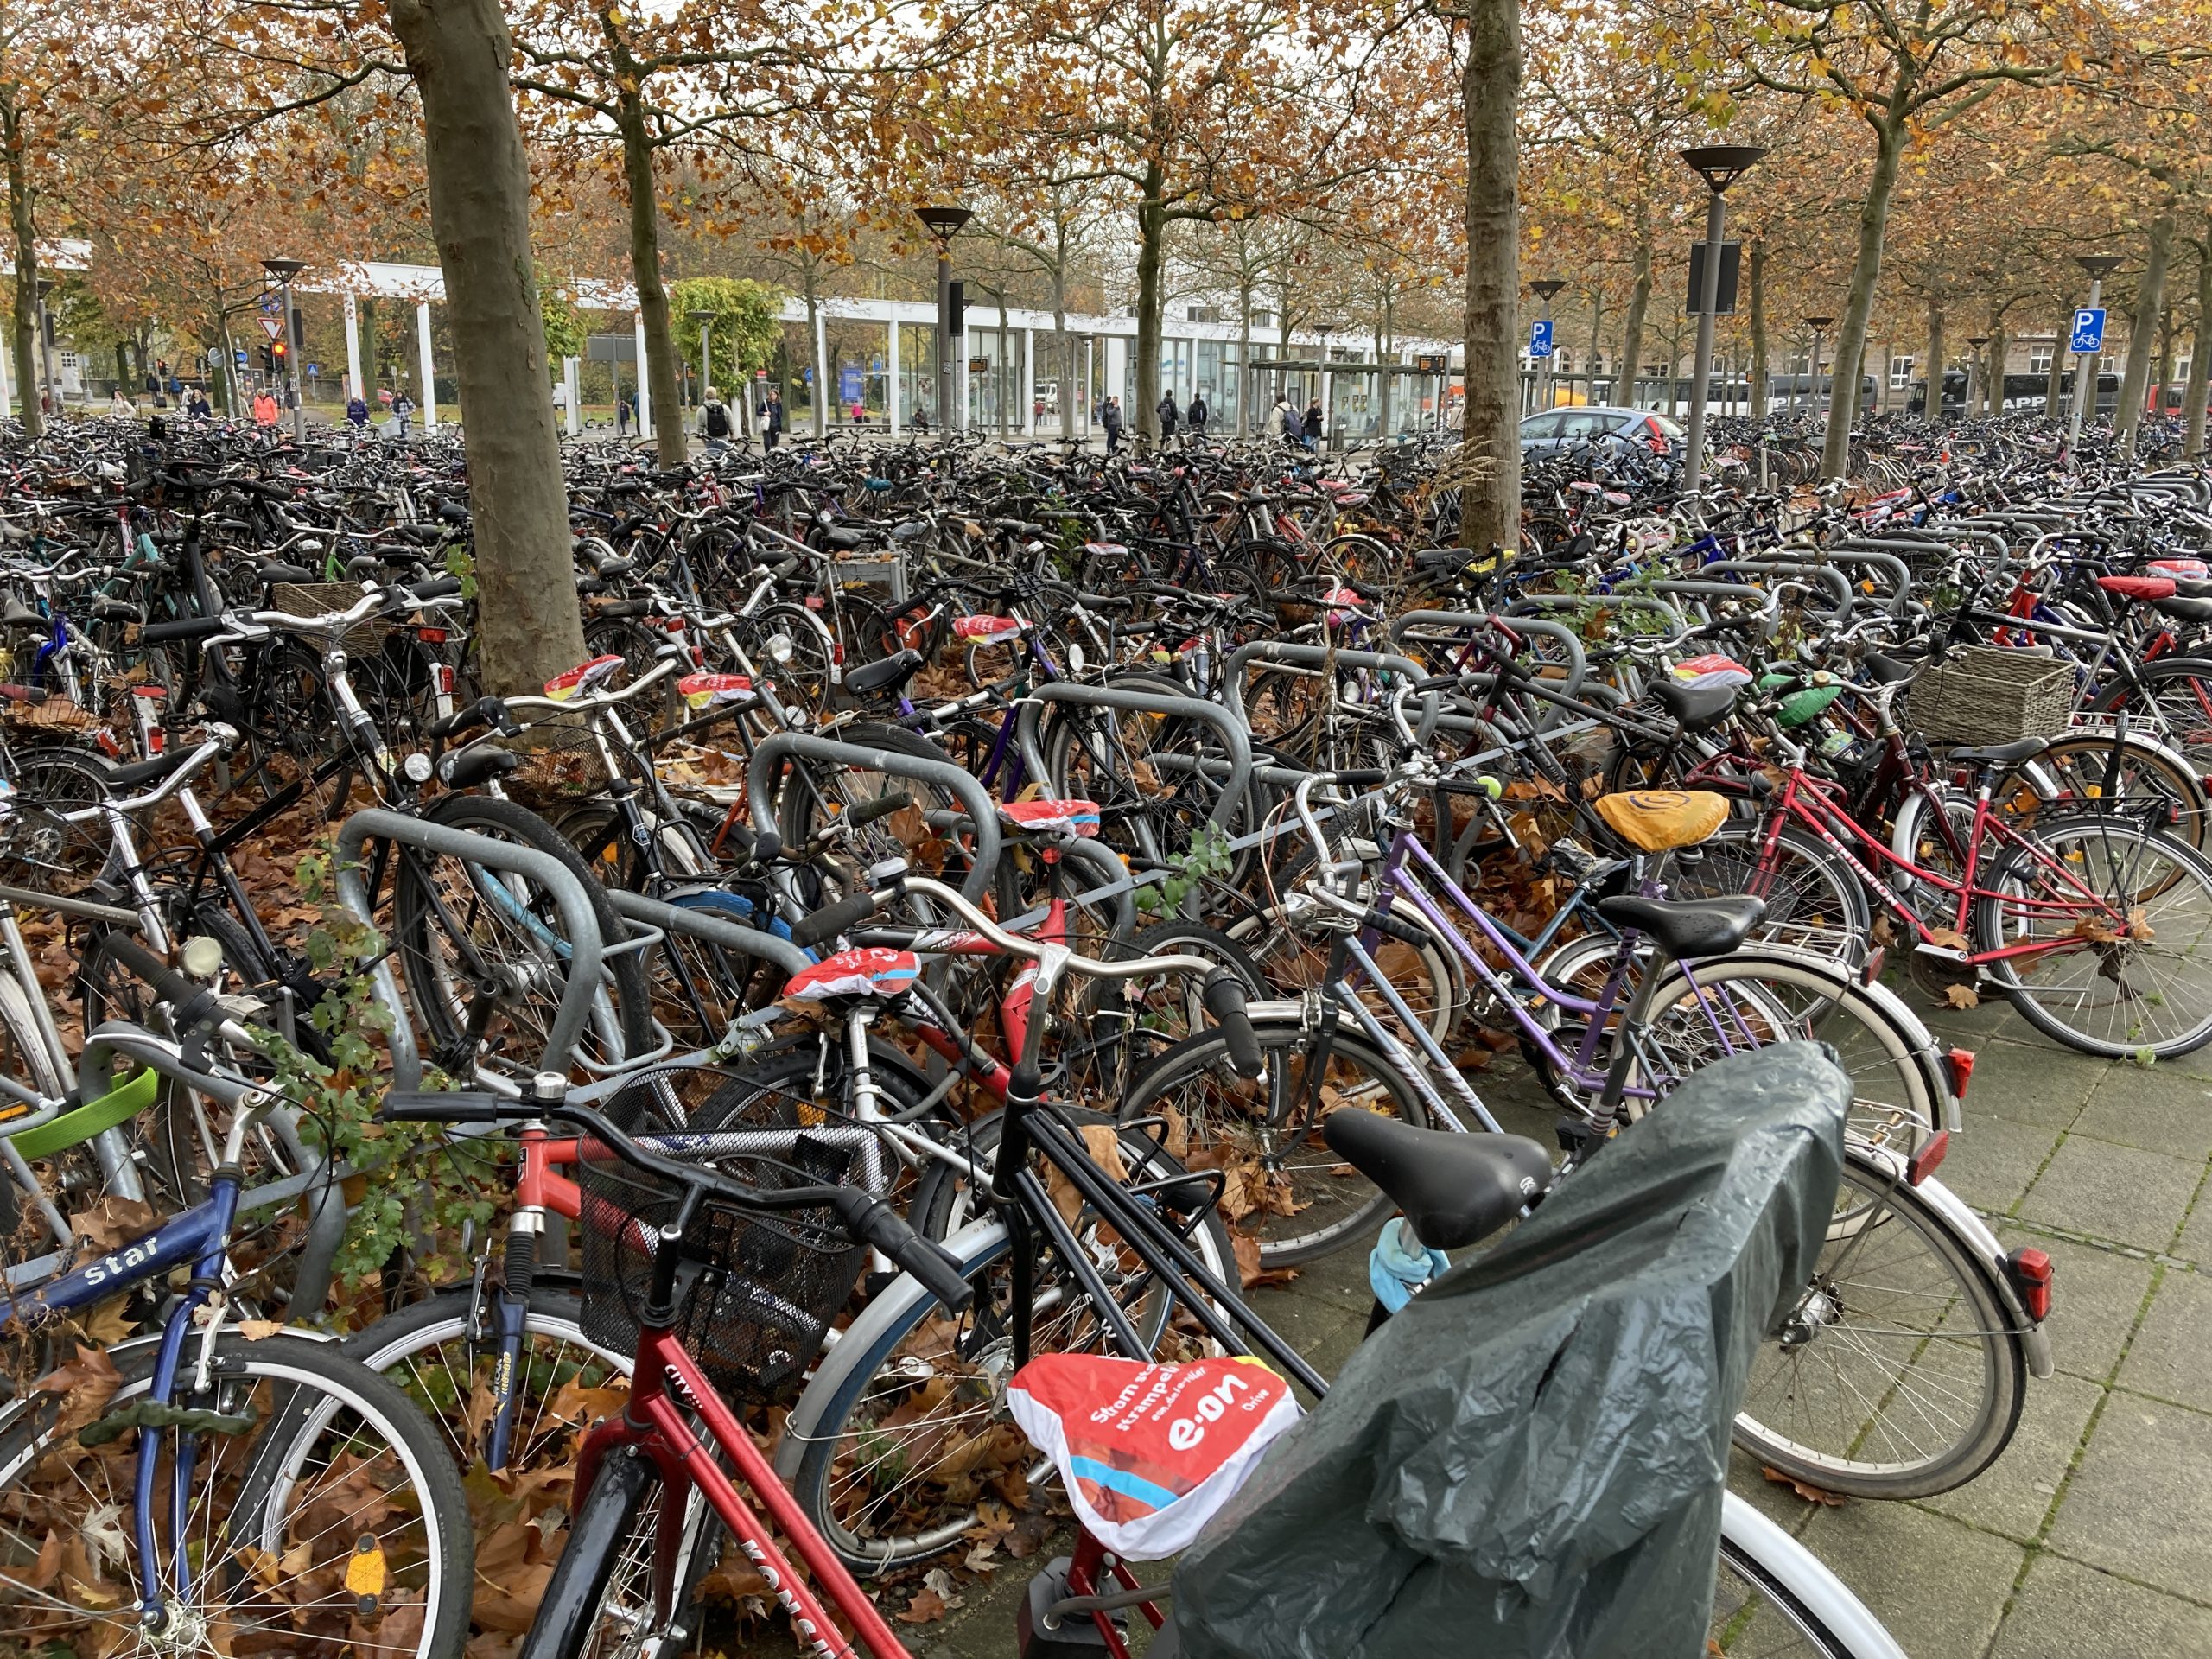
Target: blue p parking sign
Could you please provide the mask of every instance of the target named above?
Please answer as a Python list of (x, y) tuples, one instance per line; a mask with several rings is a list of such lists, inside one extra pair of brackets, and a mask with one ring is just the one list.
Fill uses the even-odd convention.
[(1529, 355), (1533, 359), (1546, 359), (1554, 354), (1554, 324), (1550, 319), (1535, 321), (1531, 326)]
[(2074, 312), (2069, 346), (2069, 353), (2084, 355), (2101, 353), (2107, 315), (2105, 308), (2082, 308)]

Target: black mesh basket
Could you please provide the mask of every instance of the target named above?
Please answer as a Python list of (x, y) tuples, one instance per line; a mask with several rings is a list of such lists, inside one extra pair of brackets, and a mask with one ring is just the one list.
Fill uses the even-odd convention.
[[(709, 1198), (697, 1209), (681, 1241), (674, 1332), (721, 1393), (733, 1401), (771, 1402), (802, 1377), (857, 1281), (865, 1256), (826, 1205), (772, 1213), (746, 1211)], [(591, 1340), (632, 1354), (650, 1290), (652, 1255), (661, 1227), (675, 1224), (684, 1189), (625, 1164), (605, 1143), (587, 1135), (579, 1149), (583, 1330)], [(738, 1089), (753, 1096), (756, 1086), (715, 1068), (680, 1066), (648, 1072), (623, 1089), (604, 1110), (610, 1122), (635, 1137), (669, 1134), (676, 1137), (654, 1149), (681, 1161), (686, 1154), (679, 1135), (702, 1124), (779, 1131), (775, 1155), (716, 1155), (715, 1168), (764, 1191), (848, 1183), (856, 1158), (852, 1146), (831, 1146), (789, 1112), (763, 1108), (783, 1121), (735, 1122), (715, 1108)]]

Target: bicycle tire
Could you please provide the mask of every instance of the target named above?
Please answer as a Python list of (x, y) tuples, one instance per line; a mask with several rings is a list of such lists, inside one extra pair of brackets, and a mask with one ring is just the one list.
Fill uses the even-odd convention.
[[(235, 1609), (263, 1580), (240, 1562), (283, 1545), (289, 1529), (274, 1503), (314, 1508), (302, 1496), (321, 1490), (309, 1462), (327, 1433), (357, 1458), (369, 1429), (384, 1438), (410, 1490), (398, 1499), (380, 1493), (366, 1513), (422, 1519), (420, 1544), (378, 1522), (369, 1529), (386, 1560), (397, 1559), (403, 1580), (420, 1575), (422, 1620), (413, 1649), (426, 1659), (448, 1659), (466, 1641), (474, 1582), (474, 1532), (460, 1474), (427, 1424), (393, 1384), (324, 1344), (281, 1333), (254, 1342), (231, 1330), (215, 1344), (216, 1408), (234, 1417), (254, 1408), (260, 1426), (245, 1434), (201, 1433), (194, 1479), (224, 1479), (226, 1492), (208, 1495), (207, 1525), (223, 1521), (234, 1562), (226, 1572), (210, 1566), (195, 1580), (204, 1597), (219, 1586), (223, 1607)], [(50, 1491), (32, 1496), (23, 1484), (74, 1427), (56, 1395), (41, 1393), (13, 1402), (0, 1428), (0, 1567), (22, 1584), (24, 1561), (35, 1557), (63, 1498)], [(71, 1484), (58, 1491), (86, 1505), (83, 1527), (58, 1517), (75, 1537), (112, 1503), (126, 1522), (131, 1512), (127, 1483), (119, 1492), (105, 1482), (111, 1460), (126, 1473), (137, 1457), (119, 1438), (108, 1456), (77, 1456)], [(128, 1580), (110, 1610), (53, 1598), (53, 1626), (96, 1624), (110, 1616), (122, 1641), (143, 1637), (135, 1552), (125, 1547), (114, 1566)], [(359, 1611), (355, 1597), (348, 1592), (305, 1608), (268, 1601), (284, 1614), (289, 1653), (344, 1656), (359, 1650), (342, 1622), (327, 1643), (306, 1628), (319, 1611), (334, 1620)], [(124, 1380), (106, 1403), (110, 1408), (146, 1392), (157, 1345), (149, 1343), (123, 1351), (114, 1362)], [(303, 1586), (329, 1567), (320, 1549), (278, 1582)], [(37, 1640), (26, 1611), (41, 1592), (11, 1605), (11, 1637)], [(358, 1531), (343, 1518), (315, 1534), (350, 1552)], [(37, 1535), (27, 1538), (12, 1517), (29, 1500), (42, 1520)], [(195, 1614), (215, 1629), (235, 1622), (203, 1610)], [(244, 1469), (223, 1467), (234, 1444)], [(372, 1461), (349, 1465), (349, 1480)]]
[(625, 1631), (635, 1629), (625, 1611), (635, 1602), (621, 1595), (643, 1582), (646, 1605), (652, 1599), (652, 1548), (658, 1524), (660, 1478), (651, 1459), (626, 1446), (602, 1458), (590, 1488), (582, 1497), (569, 1522), (569, 1536), (546, 1586), (520, 1652), (529, 1659), (587, 1659), (607, 1651), (597, 1642), (607, 1615), (622, 1620)]
[[(2044, 890), (2061, 908), (2046, 915), (2062, 937), (2080, 937), (2082, 948), (2046, 953), (2036, 958), (2000, 957), (1987, 964), (1988, 979), (2037, 1031), (2076, 1051), (2109, 1058), (2174, 1058), (2212, 1043), (2212, 978), (2184, 984), (2183, 975), (2212, 972), (2212, 963), (2198, 954), (2212, 930), (2212, 867), (2182, 842), (2109, 813), (2040, 827), (2035, 842), (2006, 847), (1993, 861), (1971, 917), (1976, 952), (1993, 951), (2019, 941), (2041, 917), (2026, 908), (2032, 890)], [(2054, 886), (2041, 865), (2037, 849), (2064, 865), (2078, 865), (2089, 887), (2123, 917), (2140, 915), (2151, 931), (2136, 938), (2101, 940), (2082, 935), (2083, 925), (2107, 921), (2075, 899), (2071, 885)], [(2152, 981), (2148, 991), (2129, 982), (2130, 967), (2139, 963)], [(2094, 1022), (2079, 1016), (2094, 1008), (2114, 1011), (2114, 1018)], [(2171, 1023), (2156, 1014), (2171, 1004), (2180, 1011)]]
[[(1987, 1264), (1921, 1192), (1896, 1179), (1889, 1162), (1848, 1146), (1834, 1222), (1805, 1294), (1755, 1359), (1733, 1431), (1734, 1443), (1765, 1465), (1826, 1491), (1872, 1498), (1918, 1498), (1955, 1490), (1985, 1470), (2010, 1445), (2024, 1404), (2028, 1369), (2024, 1344)], [(1811, 1415), (1830, 1400), (1847, 1402), (1829, 1433), (1816, 1429)], [(1910, 1284), (1908, 1255), (1916, 1247), (1933, 1263)], [(1940, 1432), (1944, 1443), (1923, 1446), (1910, 1440), (1916, 1427), (1923, 1439)], [(1859, 1382), (1848, 1381), (1845, 1368), (1856, 1361), (1866, 1367)], [(1776, 1406), (1791, 1414), (1784, 1427)]]
[(1669, 895), (1677, 899), (1758, 896), (1767, 904), (1766, 914), (1750, 936), (1751, 943), (1802, 948), (1835, 961), (1864, 962), (1872, 942), (1872, 915), (1861, 880), (1821, 841), (1796, 823), (1782, 824), (1770, 855), (1766, 849), (1766, 824), (1726, 823), (1695, 848), (1694, 858), (1677, 854), (1668, 863)]
[[(1184, 1125), (1194, 1154), (1202, 1150), (1235, 1179), (1249, 1166), (1262, 1173), (1262, 1193), (1245, 1213), (1262, 1217), (1256, 1238), (1262, 1267), (1289, 1266), (1317, 1259), (1364, 1236), (1392, 1208), (1387, 1197), (1363, 1179), (1338, 1175), (1343, 1163), (1319, 1142), (1318, 1122), (1300, 1138), (1307, 1148), (1298, 1174), (1282, 1174), (1275, 1154), (1264, 1149), (1268, 1135), (1255, 1132), (1215, 1132), (1216, 1114), (1190, 1103), (1189, 1090), (1212, 1087), (1237, 1100), (1254, 1089), (1269, 1090), (1268, 1116), (1281, 1115), (1286, 1079), (1306, 1076), (1308, 1050), (1318, 1039), (1297, 1015), (1254, 1008), (1250, 1020), (1268, 1069), (1262, 1081), (1250, 1084), (1236, 1077), (1220, 1031), (1211, 1027), (1165, 1052), (1134, 1080), (1116, 1116), (1124, 1122), (1154, 1116)], [(1429, 1127), (1427, 1109), (1413, 1085), (1346, 1020), (1332, 1035), (1328, 1065), (1344, 1083), (1323, 1082), (1337, 1096), (1322, 1112), (1344, 1108), (1379, 1111), (1416, 1127)], [(1286, 1217), (1267, 1207), (1279, 1178), (1294, 1210)], [(1319, 1226), (1300, 1220), (1312, 1212)]]
[(1817, 1558), (1776, 1524), (1732, 1493), (1725, 1495), (1713, 1609), (1708, 1621), (1707, 1655), (1758, 1659), (1904, 1659), (1902, 1651), (1853, 1592)]
[[(467, 1039), (453, 974), (461, 955), (450, 941), (438, 945), (443, 903), (426, 889), (432, 855), (402, 849), (394, 887), (392, 928), (411, 1005), (426, 1037), (425, 1057), (459, 1056)], [(488, 796), (454, 794), (439, 798), (425, 815), (429, 822), (471, 833), (489, 835), (555, 857), (576, 877), (590, 904), (603, 941), (610, 944), (624, 938), (623, 926), (607, 896), (574, 847), (540, 816), (515, 803)], [(607, 1058), (645, 1054), (654, 1046), (651, 987), (646, 965), (637, 950), (606, 957), (602, 969), (613, 996), (613, 1021), (622, 1052)], [(509, 1032), (526, 1037), (543, 1035), (543, 1025), (531, 1033), (512, 1003), (505, 1011)], [(525, 1071), (536, 1071), (540, 1052), (534, 1051), (516, 1059)]]

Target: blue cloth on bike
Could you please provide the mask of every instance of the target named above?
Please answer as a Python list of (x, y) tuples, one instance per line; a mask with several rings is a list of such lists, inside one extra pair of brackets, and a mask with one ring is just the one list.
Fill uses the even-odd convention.
[(1355, 1352), (1319, 1408), (1277, 1441), (1182, 1558), (1173, 1579), (1185, 1659), (1550, 1659), (1689, 1658), (1705, 1652), (1732, 1421), (1765, 1332), (1801, 1300), (1834, 1217), (1850, 1082), (1815, 1044), (1789, 1042), (1710, 1065), (1560, 1185), (1507, 1239), (1451, 1269)]
[(1402, 1217), (1386, 1223), (1370, 1255), (1370, 1282), (1376, 1298), (1391, 1314), (1402, 1311), (1412, 1299), (1415, 1290), (1449, 1269), (1449, 1259), (1443, 1252), (1417, 1245), (1410, 1254), (1407, 1248), (1409, 1234)]

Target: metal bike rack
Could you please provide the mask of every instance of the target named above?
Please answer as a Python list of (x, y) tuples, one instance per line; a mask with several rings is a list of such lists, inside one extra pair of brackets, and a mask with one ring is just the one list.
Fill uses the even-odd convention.
[[(1249, 725), (1243, 698), (1245, 669), (1258, 659), (1292, 667), (1325, 669), (1331, 666), (1383, 671), (1405, 676), (1412, 683), (1433, 677), (1419, 664), (1403, 655), (1345, 649), (1297, 642), (1255, 641), (1239, 647), (1227, 660), (1222, 679), (1224, 703), (1249, 734)], [(1471, 723), (1463, 717), (1442, 715), (1436, 692), (1423, 692), (1417, 729), (1433, 732), (1440, 724), (1456, 729), (1471, 729)], [(1268, 766), (1256, 769), (1262, 780), (1279, 785), (1292, 784), (1308, 774), (1303, 770)]]
[(953, 764), (850, 744), (810, 734), (779, 733), (764, 741), (753, 753), (746, 781), (748, 806), (756, 832), (777, 827), (775, 785), (787, 758), (794, 756), (832, 765), (856, 767), (925, 784), (955, 796), (966, 809), (974, 826), (976, 843), (969, 869), (962, 884), (963, 896), (980, 901), (1000, 856), (1001, 841), (996, 810), (987, 791), (971, 774)]
[[(587, 893), (570, 869), (548, 854), (378, 808), (353, 813), (339, 830), (336, 879), (340, 899), (365, 925), (373, 925), (374, 910), (359, 875), (365, 842), (373, 837), (522, 875), (550, 895), (558, 909), (570, 953), (563, 989), (550, 1031), (540, 1069), (566, 1071), (570, 1054), (585, 1027), (593, 1000), (599, 993), (604, 946)], [(388, 953), (377, 964), (372, 976), (378, 995), (395, 1014), (390, 1040), (393, 1089), (409, 1092), (420, 1087), (421, 1061)]]
[[(1566, 648), (1568, 658), (1567, 678), (1554, 688), (1569, 696), (1579, 696), (1587, 674), (1587, 662), (1581, 639), (1567, 626), (1541, 616), (1515, 617), (1509, 624), (1516, 632), (1554, 639)], [(1406, 633), (1422, 626), (1474, 630), (1486, 626), (1493, 619), (1489, 613), (1467, 613), (1441, 610), (1417, 610), (1406, 613), (1390, 626), (1389, 633), (1394, 642), (1403, 645)]]
[(1833, 620), (1840, 626), (1847, 622), (1857, 604), (1849, 580), (1841, 572), (1823, 563), (1774, 559), (1717, 560), (1700, 568), (1707, 572), (1778, 576), (1789, 580), (1812, 579), (1837, 600)]
[[(1128, 687), (1057, 682), (1037, 687), (1024, 700), (1017, 717), (1016, 741), (1029, 775), (1042, 780), (1049, 776), (1041, 749), (1042, 709), (1050, 704), (1065, 703), (1197, 721), (1217, 730), (1228, 755), (1224, 771), (1216, 773), (1222, 763), (1199, 763), (1209, 777), (1221, 775), (1226, 779), (1210, 814), (1210, 820), (1226, 835), (1233, 821), (1235, 804), (1245, 799), (1254, 772), (1249, 727), (1239, 700), (1226, 709), (1215, 703)], [(1172, 770), (1179, 757), (1160, 756), (1152, 763)], [(1230, 658), (1232, 682), (1236, 666), (1243, 652)]]

